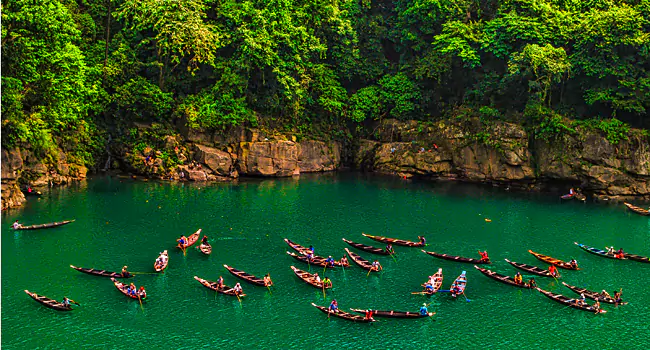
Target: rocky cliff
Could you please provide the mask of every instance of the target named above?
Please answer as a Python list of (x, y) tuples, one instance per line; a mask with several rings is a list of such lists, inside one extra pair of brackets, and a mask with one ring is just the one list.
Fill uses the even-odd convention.
[(373, 140), (361, 139), (355, 153), (354, 162), (357, 167), (364, 170), (409, 177), (414, 176), (455, 179), (502, 184), (511, 187), (534, 189), (548, 182), (559, 181), (578, 187), (600, 199), (650, 199), (650, 146), (648, 139), (631, 134), (629, 138), (613, 145), (602, 135), (594, 131), (580, 130), (574, 135), (567, 135), (552, 141), (534, 140), (521, 125), (504, 122), (495, 122), (485, 125), (476, 120), (462, 121), (447, 120), (434, 123), (402, 122), (387, 120), (376, 126)]

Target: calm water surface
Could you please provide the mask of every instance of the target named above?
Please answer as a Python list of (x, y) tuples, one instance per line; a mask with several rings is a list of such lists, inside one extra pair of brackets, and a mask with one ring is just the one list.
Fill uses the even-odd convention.
[[(39, 199), (30, 198), (26, 208), (2, 213), (2, 348), (7, 349), (58, 348), (214, 348), (220, 346), (235, 348), (476, 348), (569, 347), (647, 349), (650, 344), (648, 320), (650, 315), (650, 264), (606, 259), (579, 250), (574, 241), (601, 248), (610, 244), (641, 255), (650, 255), (650, 220), (627, 212), (622, 205), (598, 205), (593, 203), (561, 202), (556, 196), (514, 193), (472, 185), (423, 183), (350, 174), (333, 174), (286, 179), (250, 180), (234, 184), (194, 184), (139, 182), (117, 177), (101, 177), (64, 188), (56, 188)], [(583, 271), (564, 271), (561, 281), (595, 290), (622, 288), (629, 305), (617, 307), (605, 304), (606, 314), (598, 316), (555, 303), (537, 292), (510, 287), (483, 276), (470, 265), (435, 259), (416, 249), (396, 246), (397, 258), (376, 256), (385, 267), (382, 274), (369, 276), (357, 266), (327, 273), (336, 287), (326, 295), (298, 279), (288, 267), (310, 268), (288, 256), (284, 237), (305, 245), (315, 245), (317, 255), (340, 257), (347, 246), (341, 238), (378, 246), (383, 246), (362, 236), (362, 232), (411, 240), (422, 234), (429, 240), (427, 250), (478, 258), (477, 249), (486, 249), (495, 263), (488, 268), (510, 276), (516, 272), (504, 259), (547, 267), (527, 252), (528, 248), (564, 260), (577, 259)], [(170, 253), (170, 265), (164, 274), (141, 274), (132, 280), (147, 289), (150, 298), (142, 306), (119, 293), (109, 279), (83, 274), (69, 268), (69, 264), (119, 271), (124, 264), (132, 271), (151, 272), (157, 254), (166, 248)], [(431, 302), (430, 310), (438, 313), (431, 319), (385, 319), (373, 324), (357, 324), (327, 316), (311, 306), (312, 302), (326, 306), (334, 297), (344, 311), (351, 307), (417, 311), (422, 302)], [(224, 263), (261, 277), (269, 271), (276, 285), (270, 290), (241, 282), (247, 295), (243, 300), (215, 294), (192, 279), (194, 275), (215, 281), (221, 274), (229, 286), (239, 281), (222, 267)], [(411, 294), (436, 269), (443, 268), (445, 289), (464, 270), (468, 272), (467, 302), (442, 293), (431, 298)], [(191, 247), (185, 256), (173, 246), (180, 234), (188, 235), (200, 228), (210, 237), (214, 254), (206, 257)], [(25, 295), (24, 288), (59, 300), (65, 295), (82, 304), (71, 313), (49, 310)], [(27, 225), (75, 218), (76, 222), (56, 229), (14, 232), (9, 226), (17, 218)], [(539, 278), (537, 283), (543, 288), (574, 297), (573, 293), (554, 280)], [(356, 251), (369, 260), (372, 254)]]

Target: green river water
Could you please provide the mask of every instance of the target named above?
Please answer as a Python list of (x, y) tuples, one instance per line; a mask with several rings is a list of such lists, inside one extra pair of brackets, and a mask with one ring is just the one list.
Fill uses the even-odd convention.
[[(205, 184), (141, 182), (106, 176), (52, 190), (39, 199), (31, 197), (24, 208), (2, 213), (2, 349), (66, 348), (143, 348), (182, 349), (226, 347), (240, 349), (364, 348), (486, 348), (509, 349), (537, 347), (545, 349), (588, 348), (646, 349), (650, 346), (649, 318), (650, 314), (650, 265), (632, 261), (615, 261), (586, 253), (574, 245), (574, 241), (601, 248), (609, 244), (640, 255), (650, 255), (650, 223), (648, 218), (626, 212), (625, 206), (560, 201), (557, 195), (516, 193), (490, 187), (450, 183), (430, 183), (343, 173), (265, 180), (247, 180), (234, 184)], [(423, 234), (428, 240), (427, 250), (478, 258), (477, 249), (486, 249), (494, 263), (487, 268), (512, 276), (517, 271), (503, 259), (547, 267), (528, 253), (529, 249), (564, 260), (577, 259), (582, 271), (562, 271), (561, 281), (595, 290), (622, 288), (626, 306), (603, 305), (608, 313), (599, 315), (564, 307), (535, 291), (518, 289), (482, 276), (472, 265), (436, 259), (414, 248), (396, 246), (397, 258), (377, 256), (385, 270), (379, 275), (370, 274), (356, 266), (327, 273), (336, 287), (326, 295), (298, 279), (290, 269), (291, 264), (306, 271), (310, 267), (286, 255), (285, 237), (304, 245), (314, 245), (317, 255), (341, 257), (347, 247), (368, 259), (376, 257), (348, 246), (341, 238), (381, 247), (385, 246), (362, 236), (361, 232), (412, 240)], [(166, 248), (170, 253), (170, 265), (164, 274), (138, 275), (131, 281), (146, 288), (150, 298), (142, 306), (119, 293), (108, 278), (86, 275), (69, 268), (69, 264), (117, 271), (126, 264), (131, 271), (151, 272), (157, 254)], [(325, 315), (309, 304), (327, 305), (335, 297), (341, 309), (367, 308), (417, 311), (424, 301), (436, 315), (430, 319), (383, 319), (373, 324), (358, 324)], [(196, 275), (213, 281), (222, 275), (229, 286), (239, 281), (222, 267), (224, 263), (260, 277), (269, 272), (276, 285), (270, 290), (241, 282), (247, 296), (241, 300), (212, 292), (192, 279)], [(453, 299), (446, 293), (428, 297), (410, 294), (439, 267), (443, 268), (445, 290), (464, 269), (468, 273), (467, 298)], [(173, 246), (180, 234), (188, 235), (200, 228), (211, 238), (213, 254), (206, 257), (191, 247), (185, 256)], [(41, 306), (24, 293), (24, 289), (59, 300), (65, 295), (82, 304), (72, 312), (58, 312)], [(77, 222), (53, 229), (15, 232), (9, 228), (16, 218), (27, 225), (75, 218)], [(576, 297), (574, 293), (552, 279), (536, 278), (541, 288)]]

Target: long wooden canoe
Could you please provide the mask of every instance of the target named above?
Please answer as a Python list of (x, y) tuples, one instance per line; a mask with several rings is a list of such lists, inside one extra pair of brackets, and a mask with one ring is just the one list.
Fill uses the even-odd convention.
[[(508, 263), (515, 267), (527, 272), (537, 275), (547, 277), (555, 277), (548, 271), (550, 270), (540, 268), (535, 266), (529, 265), (522, 263), (513, 262), (507, 259), (504, 260), (508, 262)], [(556, 279), (560, 277), (559, 272), (557, 277), (556, 275)]]
[(385, 249), (371, 246), (360, 243), (358, 243), (342, 238), (343, 241), (354, 247), (367, 252), (375, 254), (384, 255), (391, 255), (391, 252), (389, 252)]
[(199, 240), (202, 229), (198, 229), (196, 232), (187, 237), (188, 242), (182, 246), (181, 247), (180, 243), (177, 244), (177, 248), (182, 249), (184, 248), (185, 249), (193, 245)]
[(581, 270), (577, 267), (572, 266), (569, 262), (567, 262), (557, 259), (538, 253), (531, 251), (533, 250), (528, 250), (529, 254), (530, 253), (538, 259), (542, 261), (556, 266), (562, 268), (572, 270)]
[[(534, 288), (539, 291), (546, 296), (551, 299), (559, 303), (569, 306), (573, 308), (591, 312), (596, 314), (596, 308), (592, 305), (587, 304), (579, 305), (576, 301), (576, 299), (572, 299), (562, 295), (543, 290), (538, 287)], [(600, 309), (597, 313), (605, 313), (605, 310)]]
[[(392, 318), (422, 318), (429, 317), (435, 314), (434, 312), (429, 312), (425, 315), (420, 314), (419, 312), (399, 311), (390, 310), (386, 311), (382, 310), (370, 310), (373, 316), (379, 317)], [(355, 309), (351, 308), (350, 310), (358, 313), (365, 314), (366, 310), (362, 309)]]
[(285, 238), (284, 241), (292, 248), (302, 254), (307, 254), (312, 251), (308, 248), (298, 244), (290, 240)]
[(527, 283), (523, 283), (519, 284), (515, 282), (514, 278), (510, 277), (511, 276), (502, 275), (490, 270), (479, 267), (475, 265), (474, 267), (486, 276), (488, 277), (509, 285), (515, 286), (521, 288), (529, 288), (527, 289), (533, 288)]
[(366, 319), (365, 317), (348, 313), (343, 311), (339, 309), (335, 312), (330, 312), (328, 307), (321, 306), (314, 304), (316, 303), (311, 303), (311, 305), (317, 308), (328, 315), (328, 316), (332, 316), (341, 318), (355, 322), (360, 322), (367, 323), (376, 321), (373, 319)]
[(370, 271), (377, 271), (372, 265), (372, 263), (355, 253), (350, 251), (348, 248), (344, 248), (349, 255), (352, 260), (358, 265), (364, 269)]
[[(585, 297), (594, 300), (611, 304), (616, 304), (616, 300), (610, 296), (610, 297), (605, 296), (597, 292), (589, 290), (575, 286), (562, 282), (562, 284), (573, 291), (578, 294), (584, 294)], [(626, 304), (625, 302), (620, 304)]]
[(144, 296), (138, 297), (138, 291), (136, 288), (136, 295), (132, 295), (128, 293), (129, 285), (127, 285), (119, 281), (112, 277), (111, 276), (111, 280), (119, 291), (126, 296), (133, 299), (137, 300), (139, 299), (144, 300), (148, 297), (147, 296), (145, 292)]
[[(317, 281), (314, 275), (306, 271), (302, 270), (299, 269), (293, 266), (291, 266), (291, 268), (298, 277), (307, 283), (319, 289), (323, 289), (323, 282), (321, 281)], [(329, 289), (332, 288), (332, 284), (324, 287), (325, 289)]]
[[(229, 286), (223, 285), (220, 289), (217, 282), (210, 281), (194, 276), (195, 281), (196, 280), (200, 283), (205, 287), (212, 290), (217, 292), (220, 293), (233, 296), (237, 296), (233, 289)], [(243, 297), (247, 295), (243, 293), (238, 295), (240, 296), (238, 297)]]
[(650, 258), (645, 256), (642, 256), (634, 254), (624, 253), (624, 257), (630, 260), (638, 261), (639, 262), (650, 263)]
[(625, 202), (624, 205), (631, 211), (637, 214), (644, 216), (650, 216), (650, 211), (637, 206), (633, 205), (629, 203)]
[(71, 220), (67, 220), (59, 222), (55, 222), (43, 224), (30, 225), (26, 226), (20, 226), (15, 230), (32, 230), (41, 229), (52, 228), (68, 224), (75, 221), (75, 219)]
[(455, 256), (446, 254), (441, 254), (439, 253), (422, 250), (421, 249), (422, 252), (435, 257), (443, 259), (448, 260), (467, 263), (480, 264), (491, 264), (490, 260), (486, 261), (480, 259), (468, 258), (459, 256)]
[(48, 298), (29, 291), (28, 290), (24, 290), (26, 294), (27, 294), (39, 303), (55, 310), (62, 311), (72, 311), (73, 309), (68, 305), (66, 305), (53, 299)]
[(621, 258), (617, 258), (614, 254), (608, 254), (607, 251), (587, 246), (586, 245), (575, 242), (573, 243), (577, 245), (580, 247), (580, 248), (590, 253), (612, 259), (622, 260), (626, 259), (625, 257)]
[(464, 291), (466, 287), (467, 282), (466, 275), (466, 271), (462, 271), (461, 275), (460, 275), (455, 279), (450, 288), (450, 292), (452, 296), (454, 298), (458, 295), (464, 294)]
[(310, 262), (305, 255), (299, 255), (292, 252), (287, 251), (287, 254), (293, 257), (297, 260), (301, 261), (308, 264), (323, 267), (330, 268), (334, 268), (336, 266), (341, 266), (339, 261), (337, 265), (337, 262), (335, 262), (335, 266), (334, 266), (333, 266), (325, 261), (325, 258), (319, 257), (314, 256), (313, 260)]
[(124, 275), (121, 273), (113, 272), (104, 270), (100, 270), (91, 268), (87, 268), (77, 267), (73, 265), (70, 265), (70, 267), (76, 270), (87, 274), (106, 277), (121, 278), (129, 278), (135, 276), (129, 272), (128, 275)]
[(239, 270), (224, 264), (223, 266), (232, 274), (235, 276), (240, 278), (252, 284), (260, 286), (265, 286), (264, 280), (253, 275), (247, 273), (241, 270)]
[(398, 245), (402, 246), (413, 247), (422, 247), (426, 245), (426, 241), (423, 236), (419, 236), (420, 241), (416, 242), (398, 239), (385, 237), (381, 236), (375, 236), (363, 233), (361, 234), (366, 237), (367, 237), (376, 241)]

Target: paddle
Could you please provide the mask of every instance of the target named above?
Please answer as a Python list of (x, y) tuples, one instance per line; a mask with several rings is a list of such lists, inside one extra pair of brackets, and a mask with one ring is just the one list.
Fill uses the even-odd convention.
[(462, 293), (465, 298), (467, 302), (471, 302), (471, 300), (467, 298), (467, 295), (466, 297), (464, 290), (463, 293)]
[(81, 305), (77, 302), (71, 299), (68, 299), (69, 302), (79, 306)]
[(324, 300), (326, 300), (325, 285), (326, 284), (322, 283), (322, 288), (323, 292)]
[(142, 303), (141, 297), (138, 293), (138, 298), (141, 308), (142, 311), (144, 311)]
[(269, 285), (266, 286), (269, 291), (270, 295), (272, 295), (272, 292)]

